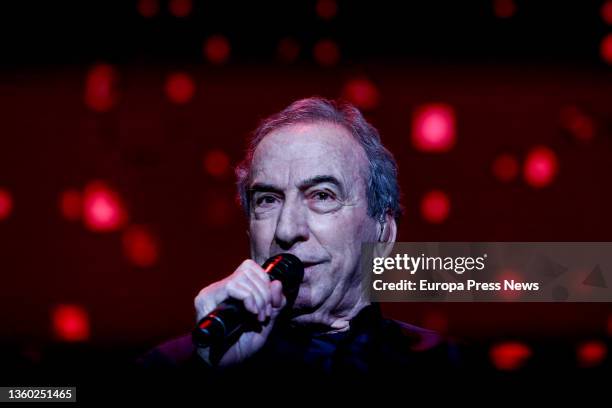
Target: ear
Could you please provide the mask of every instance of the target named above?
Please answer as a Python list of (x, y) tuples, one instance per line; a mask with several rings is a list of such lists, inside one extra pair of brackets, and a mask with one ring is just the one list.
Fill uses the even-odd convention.
[(395, 218), (390, 214), (385, 214), (385, 223), (379, 223), (378, 229), (379, 235), (379, 242), (389, 243), (393, 243), (396, 241), (397, 233), (397, 226)]
[(397, 235), (397, 224), (395, 218), (391, 214), (387, 213), (385, 216), (385, 223), (379, 223), (377, 228), (379, 237), (378, 241), (378, 245), (376, 245), (376, 256), (383, 257), (387, 257), (391, 252), (395, 243)]

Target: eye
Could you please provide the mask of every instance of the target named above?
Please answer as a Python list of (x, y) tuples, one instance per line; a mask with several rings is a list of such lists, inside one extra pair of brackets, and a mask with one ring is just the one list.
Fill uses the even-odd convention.
[(330, 191), (317, 190), (313, 192), (309, 195), (309, 205), (311, 209), (317, 212), (322, 213), (326, 213), (338, 209), (341, 204), (334, 193)]
[(276, 202), (276, 197), (272, 195), (262, 195), (264, 196), (256, 197), (255, 202), (256, 206), (264, 206), (264, 207), (268, 205), (273, 204)]
[(314, 193), (313, 197), (317, 200), (320, 201), (324, 201), (328, 200), (333, 199), (333, 197), (330, 193), (322, 191), (320, 191), (315, 193)]

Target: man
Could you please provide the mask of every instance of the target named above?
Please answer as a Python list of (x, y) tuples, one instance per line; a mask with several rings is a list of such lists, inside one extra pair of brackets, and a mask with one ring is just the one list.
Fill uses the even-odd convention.
[[(188, 367), (209, 374), (280, 372), (284, 369), (293, 372), (320, 374), (328, 376), (375, 375), (400, 369), (409, 369), (448, 362), (449, 350), (435, 333), (383, 318), (378, 306), (370, 303), (362, 287), (361, 248), (363, 242), (395, 242), (401, 212), (396, 162), (381, 143), (379, 134), (353, 106), (320, 98), (298, 100), (279, 113), (263, 121), (254, 133), (245, 159), (237, 168), (239, 198), (248, 218), (251, 257), (239, 265), (229, 276), (202, 289), (194, 300), (198, 320), (228, 298), (240, 299), (260, 323), (259, 330), (244, 332), (235, 342), (217, 350), (193, 345), (189, 336), (168, 343), (151, 352), (143, 361), (147, 366)], [(266, 259), (278, 253), (291, 253), (303, 261), (305, 268), (304, 277), (294, 303), (287, 308), (280, 281), (270, 281), (261, 266)]]

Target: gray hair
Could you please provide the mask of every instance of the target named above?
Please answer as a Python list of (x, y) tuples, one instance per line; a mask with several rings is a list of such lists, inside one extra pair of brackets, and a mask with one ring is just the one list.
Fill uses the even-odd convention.
[(312, 97), (296, 101), (283, 110), (263, 120), (251, 136), (245, 158), (235, 169), (238, 191), (238, 199), (248, 218), (250, 214), (250, 198), (249, 187), (253, 157), (255, 150), (263, 138), (270, 133), (281, 128), (295, 124), (325, 122), (339, 125), (348, 130), (364, 149), (369, 165), (368, 171), (364, 173), (364, 178), (367, 182), (368, 215), (380, 222), (384, 222), (386, 214), (390, 214), (399, 222), (402, 212), (399, 187), (397, 177), (397, 164), (392, 154), (382, 145), (379, 133), (372, 125), (367, 122), (358, 109), (346, 102), (329, 100), (319, 97)]

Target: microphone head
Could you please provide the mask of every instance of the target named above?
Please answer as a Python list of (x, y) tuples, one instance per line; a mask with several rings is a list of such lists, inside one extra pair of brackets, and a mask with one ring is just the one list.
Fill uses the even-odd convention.
[(283, 292), (288, 299), (295, 298), (304, 275), (304, 266), (300, 259), (294, 255), (287, 253), (282, 253), (271, 257), (265, 261), (262, 267), (268, 274), (271, 280), (280, 280), (283, 286)]

